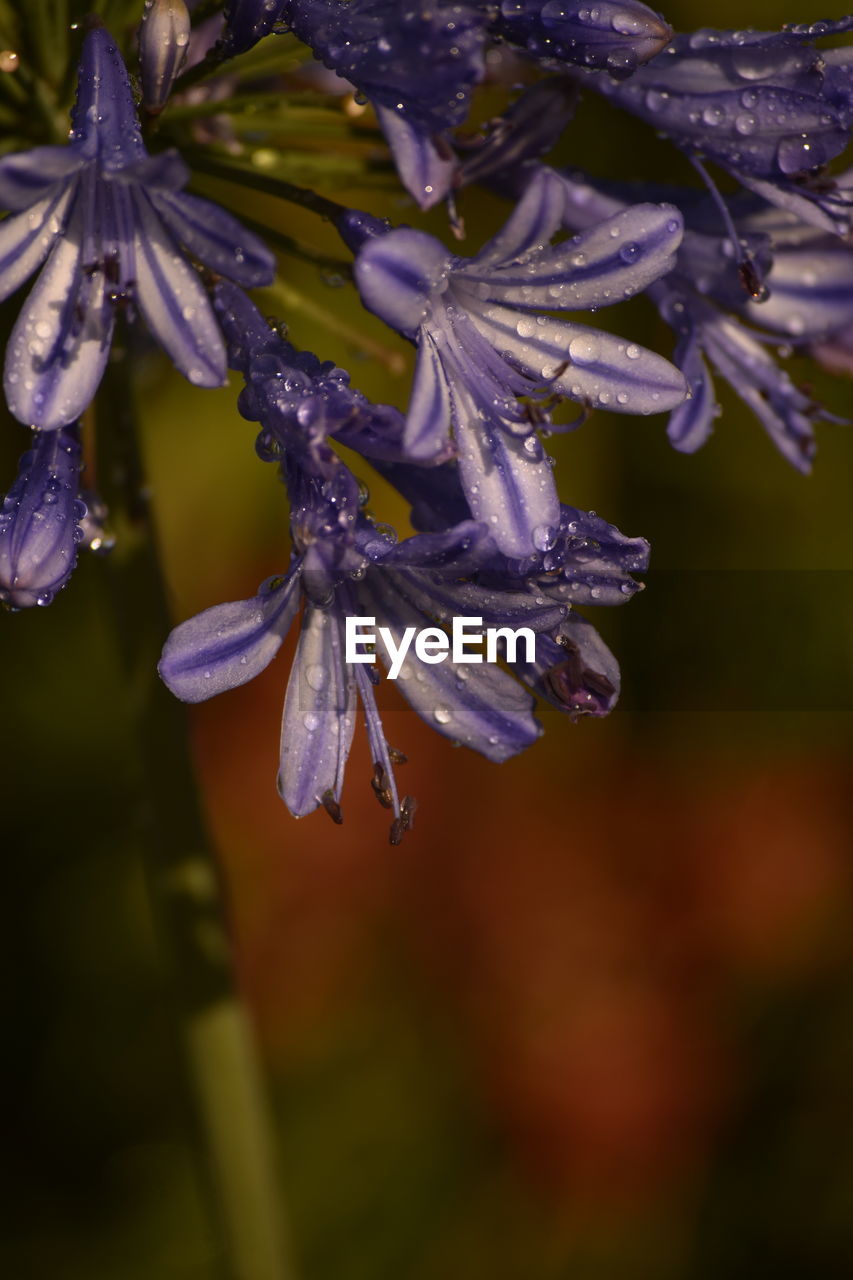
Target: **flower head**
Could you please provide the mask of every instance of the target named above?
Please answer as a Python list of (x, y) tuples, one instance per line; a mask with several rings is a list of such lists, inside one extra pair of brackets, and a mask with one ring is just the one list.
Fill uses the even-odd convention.
[(15, 609), (48, 605), (67, 582), (76, 564), (78, 545), (84, 539), (81, 523), (86, 514), (86, 506), (80, 499), (79, 478), (81, 466), (81, 453), (78, 428), (74, 426), (51, 432), (33, 432), (32, 448), (21, 457), (17, 478), (0, 507), (0, 601)]
[[(809, 471), (815, 450), (813, 423), (819, 419), (835, 420), (808, 393), (797, 387), (775, 358), (780, 334), (794, 341), (820, 341), (853, 320), (848, 281), (853, 278), (853, 254), (847, 246), (788, 213), (749, 196), (731, 224), (737, 245), (720, 224), (720, 210), (712, 199), (694, 190), (667, 188), (666, 195), (682, 207), (687, 225), (673, 272), (649, 287), (648, 296), (678, 338), (673, 358), (690, 385), (691, 396), (672, 411), (668, 426), (669, 441), (682, 452), (694, 452), (709, 438), (718, 414), (712, 369), (722, 376), (760, 421), (778, 449), (798, 470)], [(599, 185), (583, 175), (561, 174), (566, 197), (565, 214), (567, 228), (594, 225), (623, 207), (625, 200), (637, 197), (618, 184)]]
[[(278, 783), (281, 796), (294, 816), (303, 816), (322, 805), (339, 821), (341, 788), (355, 723), (357, 700), (362, 703), (374, 767), (374, 789), (382, 804), (393, 811), (392, 841), (398, 841), (412, 806), (399, 796), (393, 768), (400, 755), (387, 743), (375, 698), (376, 666), (346, 661), (345, 632), (348, 617), (376, 617), (381, 657), (390, 666), (402, 650), (405, 634), (447, 621), (454, 615), (483, 617), (485, 626), (526, 626), (537, 631), (559, 626), (565, 607), (523, 589), (501, 590), (476, 584), (474, 571), (492, 547), (485, 530), (470, 519), (440, 533), (418, 534), (398, 544), (388, 530), (374, 525), (357, 507), (350, 472), (336, 459), (322, 476), (311, 466), (300, 476), (292, 455), (285, 463), (292, 504), (293, 561), (286, 576), (266, 582), (253, 599), (214, 607), (177, 627), (165, 645), (160, 666), (161, 677), (176, 695), (191, 703), (246, 682), (268, 665), (303, 604), (301, 629), (284, 705)], [(540, 734), (529, 697), (505, 670), (485, 663), (461, 668), (452, 660), (435, 666), (408, 655), (399, 668), (400, 688), (417, 713), (440, 732), (499, 761), (530, 745)]]
[(449, 253), (440, 242), (423, 232), (402, 228), (392, 231), (357, 214), (338, 228), (356, 250), (355, 277), (365, 305), (417, 345), (419, 359), (402, 442), (410, 459), (429, 462), (445, 454), (452, 425), (463, 488), (473, 516), (488, 525), (501, 552), (520, 559), (536, 551), (536, 532), (559, 523), (559, 503), (550, 466), (535, 431), (549, 419), (538, 403), (554, 393), (590, 406), (606, 406), (618, 412), (647, 414), (673, 408), (687, 393), (681, 374), (661, 356), (607, 333), (537, 314), (549, 310), (579, 310), (615, 303), (643, 289), (670, 268), (683, 230), (680, 215), (671, 206), (637, 205), (569, 242), (548, 246), (562, 223), (564, 198), (559, 178), (540, 168), (502, 230), (474, 258), (463, 259)]
[(149, 157), (143, 143), (127, 72), (114, 42), (103, 28), (94, 28), (85, 38), (69, 146), (40, 148), (0, 159), (0, 203), (13, 212), (0, 225), (0, 299), (12, 293), (47, 259), (46, 265), (24, 304), (6, 351), (4, 383), (9, 408), (20, 420), (48, 430), (78, 419), (97, 389), (108, 357), (117, 308), (141, 314), (180, 371), (196, 386), (220, 386), (227, 376), (224, 344), (202, 281), (179, 246), (217, 272), (248, 286), (268, 283), (273, 277), (273, 255), (231, 216), (207, 201), (181, 192), (189, 174), (175, 151)]

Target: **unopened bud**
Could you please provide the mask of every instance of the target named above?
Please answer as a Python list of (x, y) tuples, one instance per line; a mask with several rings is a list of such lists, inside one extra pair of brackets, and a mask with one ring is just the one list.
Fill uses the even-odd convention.
[(157, 114), (162, 110), (186, 58), (191, 28), (190, 15), (184, 0), (147, 0), (138, 38), (144, 108), (151, 114)]
[(51, 431), (34, 431), (33, 448), (21, 457), (17, 478), (0, 506), (0, 601), (14, 609), (48, 605), (66, 583), (75, 566), (78, 547), (83, 535), (80, 523), (87, 511), (79, 496), (81, 453), (78, 429), (73, 426)]

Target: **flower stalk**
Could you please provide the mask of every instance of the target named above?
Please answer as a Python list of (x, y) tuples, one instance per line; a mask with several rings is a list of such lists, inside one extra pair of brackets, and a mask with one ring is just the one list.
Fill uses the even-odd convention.
[(186, 712), (156, 679), (156, 655), (169, 623), (166, 595), (139, 453), (126, 354), (120, 349), (109, 366), (96, 404), (103, 428), (98, 433), (97, 479), (119, 536), (107, 570), (115, 629), (125, 665), (130, 713), (138, 729), (140, 802), (138, 818), (144, 839), (146, 872), (154, 913), (169, 962), (194, 1109), (202, 1178), (206, 1187), (224, 1275), (230, 1280), (293, 1280), (282, 1210), (283, 1199), (275, 1178), (271, 1139), (272, 1127), (250, 1021), (235, 984), (226, 907), (219, 873), (201, 810), (188, 745)]

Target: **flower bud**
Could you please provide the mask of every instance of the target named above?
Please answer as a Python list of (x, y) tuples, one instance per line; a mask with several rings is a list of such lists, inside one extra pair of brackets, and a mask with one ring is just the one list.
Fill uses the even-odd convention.
[(144, 106), (149, 113), (156, 114), (162, 111), (174, 83), (186, 58), (191, 28), (190, 15), (184, 0), (146, 0), (145, 10), (138, 36)]
[(82, 466), (78, 427), (73, 426), (51, 431), (34, 431), (33, 448), (22, 456), (16, 480), (0, 506), (0, 601), (15, 609), (47, 605), (66, 583), (75, 566), (78, 546), (83, 536), (80, 522), (86, 513), (85, 504), (79, 500), (79, 473)]

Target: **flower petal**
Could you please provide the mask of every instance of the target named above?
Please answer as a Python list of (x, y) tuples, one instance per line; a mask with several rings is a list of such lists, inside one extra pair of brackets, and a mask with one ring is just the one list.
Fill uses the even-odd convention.
[(814, 339), (838, 329), (853, 320), (853, 253), (850, 246), (833, 237), (815, 239), (803, 248), (783, 247), (774, 252), (772, 269), (766, 280), (770, 293), (763, 303), (747, 302), (744, 312), (757, 327), (768, 328), (787, 335), (795, 342)]
[(535, 664), (513, 663), (513, 667), (538, 696), (543, 697), (559, 709), (568, 713), (573, 721), (588, 715), (599, 717), (608, 714), (618, 700), (621, 682), (619, 666), (615, 657), (592, 625), (579, 615), (571, 612), (559, 629), (559, 644), (547, 637), (537, 637), (537, 651)]
[(0, 221), (0, 301), (12, 294), (38, 267), (47, 255), (56, 236), (61, 232), (72, 195), (71, 189), (53, 192), (36, 203), (26, 211)]
[(21, 421), (46, 430), (69, 424), (80, 417), (92, 399), (101, 379), (109, 352), (114, 316), (106, 298), (106, 285), (103, 270), (86, 271), (82, 261), (80, 217), (75, 215), (68, 233), (57, 241), (43, 270), (18, 317), (7, 347), (4, 378), (4, 387), (9, 408)]
[(414, 460), (431, 460), (445, 449), (450, 434), (452, 398), (447, 378), (431, 335), (425, 332), (419, 345), (412, 391), (403, 433), (403, 445), (405, 456)]
[[(502, 228), (471, 261), (471, 271), (487, 268), (489, 272), (501, 266), (513, 263), (521, 256), (548, 243), (561, 226), (565, 205), (565, 197), (559, 177), (548, 168), (543, 166), (536, 169), (521, 198)], [(461, 260), (464, 268), (467, 260)]]
[(512, 434), (479, 417), (468, 394), (462, 386), (451, 387), (455, 406), (454, 415), (460, 478), (474, 518), (485, 524), (500, 551), (511, 558), (523, 558), (536, 550), (536, 531), (559, 523), (560, 511), (553, 471), (534, 435), (520, 436)]
[(120, 169), (146, 157), (137, 111), (125, 63), (112, 37), (104, 27), (93, 27), (84, 39), (79, 71), (77, 97), (72, 116), (71, 148), (88, 160), (98, 159), (106, 169)]
[(292, 622), (299, 604), (298, 576), (292, 575), (278, 586), (269, 586), (253, 598), (212, 607), (181, 624), (172, 631), (165, 644), (158, 670), (163, 681), (174, 694), (185, 702), (196, 703), (248, 682), (265, 669), (277, 652)]
[(245, 287), (256, 287), (271, 283), (275, 274), (275, 258), (259, 238), (245, 229), (236, 218), (210, 201), (184, 193), (153, 191), (149, 195), (155, 208), (176, 239), (204, 265)]
[[(400, 670), (398, 686), (410, 704), (429, 725), (448, 737), (480, 752), (491, 760), (502, 761), (532, 744), (539, 737), (540, 729), (532, 713), (533, 700), (510, 675), (494, 664), (455, 664), (450, 659), (433, 665), (423, 663), (410, 651)], [(388, 627), (397, 646), (406, 627), (423, 628), (425, 616), (400, 595), (384, 576), (371, 586), (366, 598), (375, 600), (375, 613), (382, 625)], [(379, 632), (377, 637), (379, 651), (385, 662), (390, 664), (390, 654)]]
[(356, 690), (352, 672), (343, 659), (343, 640), (338, 614), (332, 611), (307, 606), (286, 696), (282, 723), (280, 769), (278, 779), (279, 794), (295, 817), (304, 816), (318, 807), (327, 793), (339, 800), (345, 766), (355, 726)]
[(132, 189), (136, 219), (134, 247), (136, 258), (136, 296), (150, 328), (180, 371), (195, 385), (206, 387), (222, 386), (226, 381), (227, 365), (224, 343), (206, 292), (197, 273), (181, 254), (153, 208), (146, 193)]
[(407, 228), (399, 228), (388, 233), (366, 241), (358, 255), (354, 268), (356, 282), (365, 306), (390, 326), (407, 335), (414, 335), (428, 311), (432, 297), (446, 279), (453, 258), (438, 240), (424, 232)]
[(28, 209), (46, 197), (56, 196), (60, 193), (51, 190), (55, 185), (66, 180), (81, 167), (83, 161), (69, 147), (43, 146), (25, 152), (6, 155), (0, 159), (0, 208), (16, 212)]
[(481, 272), (476, 258), (470, 269), (460, 269), (459, 278), (478, 283), (478, 297), (511, 304), (520, 309), (582, 310), (616, 303), (637, 293), (672, 269), (684, 229), (680, 212), (672, 205), (636, 204), (564, 243), (537, 251), (527, 262), (513, 262)]
[(375, 108), (377, 119), (389, 144), (401, 181), (422, 209), (429, 209), (442, 200), (450, 191), (458, 163), (447, 147), (447, 154), (442, 154), (432, 137), (422, 127), (396, 110), (377, 104)]
[(810, 470), (815, 448), (811, 416), (817, 408), (794, 384), (763, 347), (741, 324), (721, 317), (716, 322), (703, 325), (703, 345), (713, 364), (761, 421), (776, 446), (797, 470), (807, 474)]
[(524, 318), (522, 332), (517, 312), (505, 307), (491, 306), (470, 314), (478, 329), (509, 362), (533, 379), (574, 400), (624, 413), (647, 414), (670, 410), (685, 399), (687, 388), (683, 375), (668, 361), (654, 352), (604, 332), (544, 317)]

